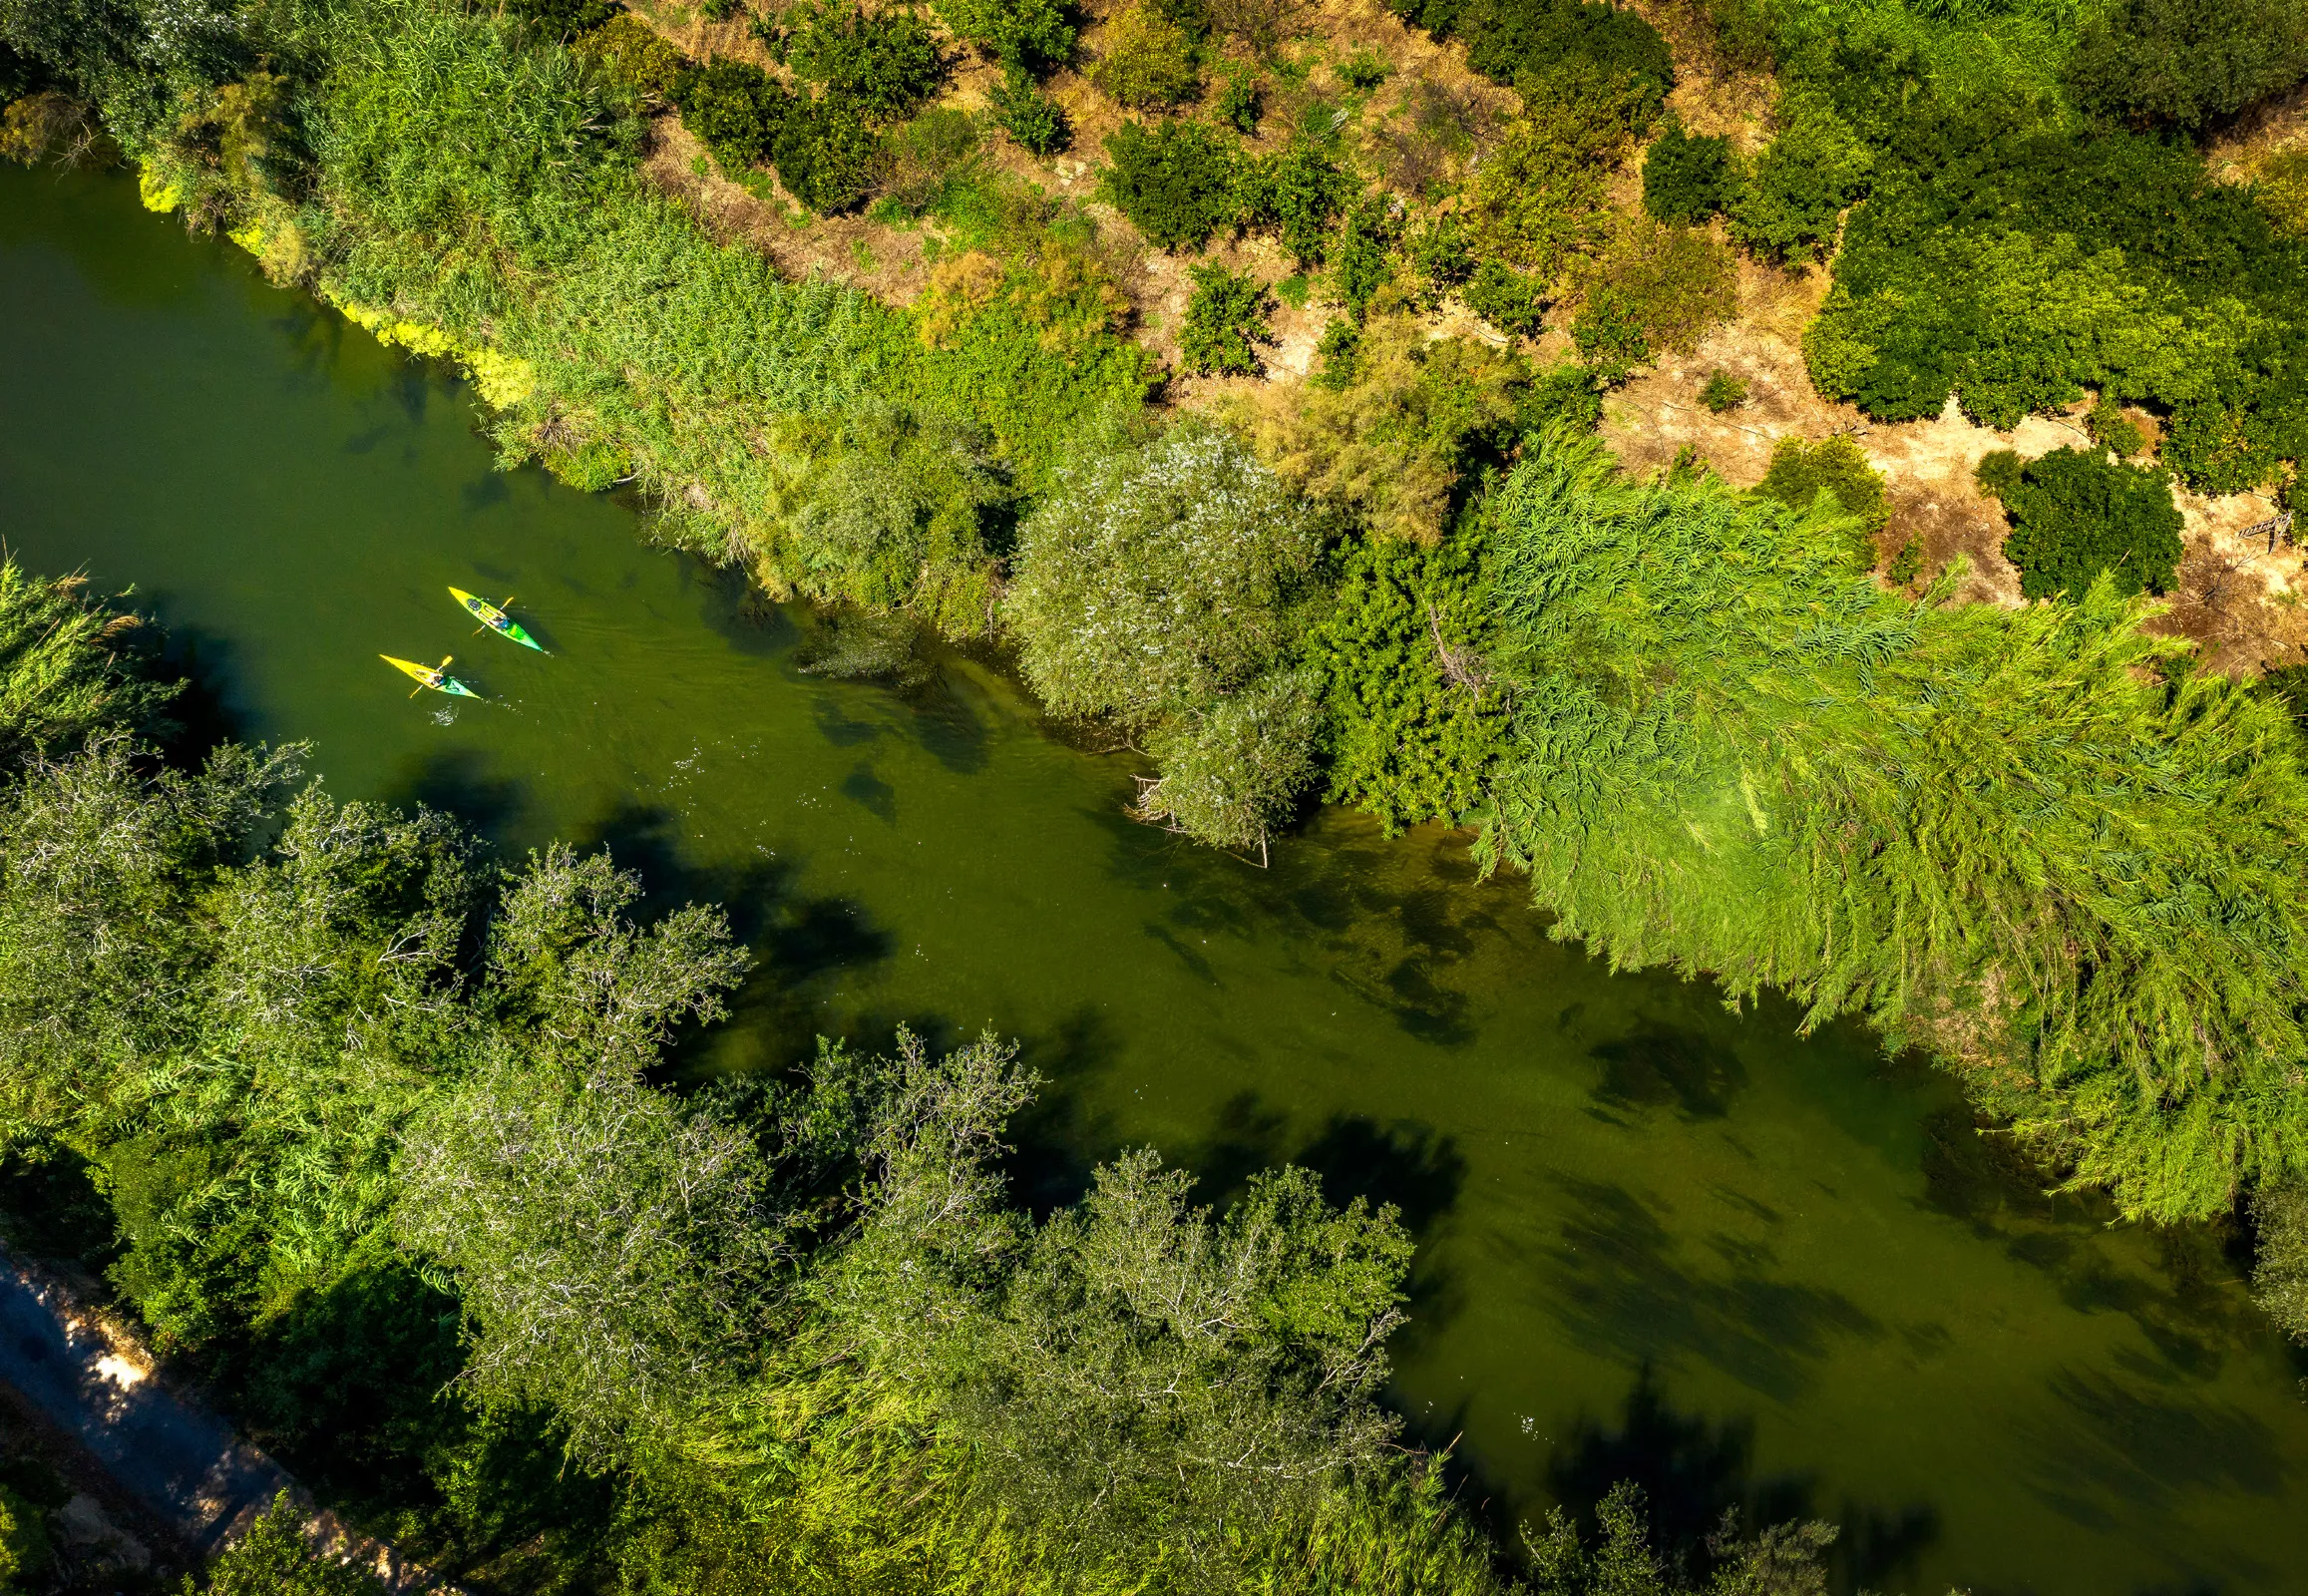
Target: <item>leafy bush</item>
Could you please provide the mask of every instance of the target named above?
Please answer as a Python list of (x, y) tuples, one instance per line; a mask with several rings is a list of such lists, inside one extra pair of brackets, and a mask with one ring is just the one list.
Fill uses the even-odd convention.
[(1240, 209), (1235, 186), (1241, 153), (1237, 143), (1206, 125), (1192, 122), (1163, 122), (1151, 132), (1137, 122), (1124, 122), (1104, 143), (1110, 165), (1100, 178), (1100, 191), (1152, 243), (1169, 250), (1200, 246), (1217, 230), (1234, 222)]
[(1643, 174), (1643, 204), (1652, 215), (1664, 221), (1697, 224), (1728, 208), (1740, 189), (1728, 138), (1690, 135), (1673, 119), (1646, 152)]
[(2264, 165), (2253, 191), (2277, 228), (2295, 238), (2308, 238), (2308, 148), (2295, 148), (2275, 154)]
[(1401, 233), (1400, 217), (1390, 197), (1379, 191), (1365, 194), (1347, 210), (1335, 253), (1331, 282), (1338, 299), (1358, 319), (1393, 273), (1393, 247)]
[(1888, 583), (1895, 588), (1905, 588), (1911, 585), (1921, 573), (1924, 561), (1924, 550), (1920, 539), (1910, 536), (1898, 549), (1886, 569), (1885, 575)]
[(1572, 333), (1585, 359), (1618, 372), (1644, 362), (1661, 350), (1689, 350), (1706, 331), (1731, 317), (1736, 307), (1735, 264), (1728, 249), (1706, 231), (1660, 222), (1648, 216), (1626, 215), (1614, 219), (1597, 254), (1578, 263), (1571, 280), (1585, 301)]
[(1231, 434), (1190, 419), (1149, 443), (1101, 448), (1066, 469), (1052, 492), (1020, 528), (1015, 577), (1003, 613), (1019, 642), (1023, 672), (1045, 703), (1061, 715), (1111, 715), (1127, 727), (1148, 728), (1177, 713), (1198, 711), (1264, 674), (1295, 639), (1291, 611), (1313, 578), (1324, 541), (1317, 517)]
[(1635, 12), (1591, 0), (1389, 0), (1396, 10), (1439, 37), (1454, 33), (1466, 40), (1469, 66), (1495, 81), (1520, 88), (1526, 79), (1544, 75), (1570, 62), (1634, 85), (1643, 123), (1655, 118), (1674, 79), (1671, 51), (1662, 35)]
[(2253, 1282), (2255, 1300), (2291, 1340), (2308, 1346), (2308, 1181), (2296, 1180), (2264, 1184), (2254, 1193), (2251, 1208), (2257, 1243)]
[(508, 13), (528, 23), (546, 37), (567, 42), (619, 16), (618, 8), (608, 0), (511, 0), (506, 9)]
[(1704, 1543), (1712, 1568), (1704, 1585), (1687, 1577), (1680, 1566), (1655, 1547), (1644, 1513), (1645, 1493), (1631, 1481), (1620, 1481), (1596, 1508), (1598, 1536), (1592, 1550), (1583, 1544), (1577, 1528), (1559, 1508), (1550, 1508), (1544, 1534), (1525, 1533), (1531, 1560), (1533, 1596), (1827, 1596), (1826, 1553), (1839, 1531), (1822, 1521), (1784, 1523), (1768, 1527), (1750, 1540), (1737, 1535), (1734, 1515)]
[(1256, 74), (1238, 65), (1228, 67), (1223, 77), (1213, 109), (1218, 118), (1247, 137), (1256, 133), (1263, 109), (1263, 93), (1260, 81)]
[(1215, 847), (1264, 852), (1271, 833), (1289, 822), (1298, 796), (1313, 777), (1322, 705), (1311, 681), (1304, 673), (1279, 673), (1263, 678), (1201, 712), (1168, 720), (1149, 736), (1148, 749), (1160, 766), (1161, 776), (1141, 794), (1137, 810), (1146, 819), (1164, 823)]
[(1328, 253), (1328, 236), (1333, 223), (1359, 188), (1351, 174), (1333, 159), (1321, 142), (1301, 132), (1277, 155), (1259, 160), (1246, 174), (1242, 186), (1245, 219), (1275, 229), (1296, 263), (1303, 267), (1320, 263)]
[(2144, 436), (2139, 427), (2125, 416), (2120, 406), (2105, 399), (2094, 406), (2087, 418), (2087, 429), (2094, 440), (2120, 456), (2138, 455), (2145, 446)]
[(1702, 404), (1714, 414), (1724, 414), (1745, 403), (1749, 394), (1748, 384), (1744, 380), (1719, 368), (1711, 372), (1699, 395)]
[(977, 46), (1005, 66), (1029, 72), (1063, 63), (1073, 51), (1076, 35), (1063, 0), (934, 0), (939, 14), (955, 36)]
[(1977, 471), (1982, 487), (2002, 502), (2013, 528), (2003, 552), (2023, 572), (2022, 592), (2029, 598), (2080, 598), (2104, 572), (2119, 595), (2167, 592), (2183, 549), (2179, 536), (2183, 523), (2163, 471), (2109, 462), (2101, 453), (2066, 447), (2022, 465), (2009, 450), (1985, 456)]
[(1215, 27), (1241, 41), (1263, 60), (1273, 60), (1281, 43), (1305, 31), (1312, 7), (1308, 0), (1208, 0), (1208, 9)]
[(1391, 74), (1392, 68), (1384, 58), (1368, 50), (1359, 50), (1338, 65), (1337, 72), (1340, 80), (1353, 90), (1366, 91), (1378, 88)]
[(0, 768), (12, 767), (33, 756), (59, 757), (74, 751), (99, 729), (124, 725), (151, 728), (171, 692), (146, 676), (130, 646), (140, 631), (136, 618), (91, 599), (81, 579), (47, 581), (28, 576), (11, 556), (0, 553)]
[(847, 101), (829, 94), (814, 101), (799, 97), (790, 100), (771, 153), (781, 184), (809, 208), (821, 214), (836, 214), (858, 207), (880, 180), (887, 154), (884, 140)]
[(1198, 98), (1202, 87), (1197, 51), (1186, 32), (1152, 5), (1143, 3), (1132, 6), (1107, 26), (1103, 54), (1090, 72), (1091, 82), (1120, 105), (1135, 110), (1169, 110)]
[(266, 1510), (251, 1521), (245, 1533), (211, 1562), (200, 1596), (382, 1596), (385, 1587), (358, 1566), (339, 1562), (316, 1549), (306, 1538), (302, 1516), (284, 1491)]
[(680, 112), (684, 127), (703, 143), (726, 172), (734, 175), (766, 162), (787, 121), (795, 99), (756, 66), (727, 58), (717, 58), (701, 66), (685, 67), (673, 80), (669, 97)]
[(1537, 274), (1518, 271), (1496, 258), (1482, 258), (1461, 290), (1467, 305), (1498, 329), (1512, 335), (1535, 338), (1544, 330), (1547, 303), (1547, 280)]
[(786, 14), (791, 24), (784, 59), (798, 80), (820, 86), (823, 97), (854, 111), (860, 120), (890, 122), (906, 118), (939, 90), (947, 68), (926, 21), (910, 10), (887, 8), (868, 16), (856, 0), (803, 0)]
[(1850, 436), (1838, 435), (1814, 442), (1791, 435), (1781, 438), (1774, 447), (1768, 469), (1754, 492), (1796, 510), (1808, 509), (1821, 494), (1827, 495), (1836, 511), (1857, 521), (1851, 555), (1858, 569), (1872, 569), (1876, 557), (1875, 538), (1889, 525), (1889, 511), (1885, 479), (1870, 466), (1864, 453)]
[(967, 181), (979, 143), (978, 122), (967, 113), (952, 106), (929, 109), (896, 131), (888, 141), (889, 165), (881, 186), (886, 199), (911, 215), (922, 215), (944, 204), (957, 188)]
[(595, 65), (602, 77), (648, 107), (671, 102), (688, 62), (674, 46), (635, 17), (621, 13), (608, 22), (582, 35), (572, 46), (573, 54)]
[(1404, 250), (1416, 279), (1415, 290), (1424, 306), (1434, 308), (1445, 293), (1466, 283), (1476, 267), (1467, 228), (1454, 213), (1431, 218), (1410, 232)]
[(2308, 13), (2291, 0), (2119, 0), (2085, 26), (2069, 64), (2069, 82), (2078, 103), (2088, 111), (2135, 126), (2162, 125), (2192, 131), (2237, 113), (2308, 78)]
[(1002, 80), (989, 94), (996, 124), (1023, 149), (1040, 158), (1064, 151), (1071, 143), (1071, 128), (1062, 110), (1020, 67), (1005, 67)]
[(1469, 191), (1469, 214), (1478, 232), (1478, 252), (1552, 282), (1572, 258), (1592, 246), (1610, 170), (1632, 145), (1636, 107), (1624, 92), (1630, 80), (1604, 80), (1582, 64), (1569, 62), (1524, 85), (1525, 115), (1506, 129), (1500, 145), (1478, 168)]
[(1835, 237), (1841, 211), (1863, 193), (1872, 162), (1871, 154), (1830, 106), (1807, 96), (1783, 97), (1778, 114), (1779, 132), (1756, 159), (1751, 172), (1729, 207), (1731, 237), (1764, 258), (1783, 263), (1824, 258)]
[(56, 1560), (53, 1542), (41, 1509), (7, 1484), (0, 1484), (0, 1591), (28, 1592), (44, 1588)]
[(1375, 816), (1389, 835), (1428, 819), (1457, 824), (1480, 806), (1487, 777), (1504, 748), (1509, 706), (1476, 642), (1484, 619), (1477, 596), (1478, 570), (1464, 539), (1450, 539), (1431, 549), (1403, 539), (1356, 542), (1344, 556), (1336, 605), (1309, 641), (1309, 661), (1325, 675), (1326, 739), (1330, 760), (1329, 801), (1352, 804)]
[(1275, 302), (1264, 284), (1248, 273), (1235, 273), (1213, 261), (1194, 266), (1189, 273), (1194, 284), (1179, 333), (1180, 358), (1191, 373), (1256, 376), (1264, 373), (1256, 346), (1274, 342), (1269, 320)]
[[(1284, 480), (1319, 501), (1345, 510), (1375, 537), (1433, 544), (1441, 534), (1455, 495), (1476, 463), (1503, 455), (1519, 421), (1527, 368), (1519, 358), (1462, 338), (1427, 339), (1414, 318), (1398, 310), (1374, 310), (1349, 347), (1328, 348), (1324, 379), (1311, 390), (1270, 394), (1252, 418), (1253, 438)], [(1353, 330), (1344, 318), (1331, 326)]]

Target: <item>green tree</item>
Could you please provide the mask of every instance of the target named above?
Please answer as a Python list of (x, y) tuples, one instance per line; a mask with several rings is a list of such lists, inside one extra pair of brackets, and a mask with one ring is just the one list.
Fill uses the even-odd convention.
[[(198, 1596), (382, 1596), (385, 1587), (360, 1568), (337, 1561), (318, 1550), (307, 1540), (302, 1515), (284, 1491), (208, 1568), (205, 1580), (197, 1587)], [(194, 1596), (194, 1583), (188, 1575), (182, 1587), (185, 1596)]]
[(1257, 345), (1274, 343), (1269, 320), (1275, 302), (1264, 283), (1248, 273), (1235, 273), (1213, 261), (1191, 267), (1189, 274), (1194, 285), (1179, 333), (1179, 347), (1185, 369), (1195, 374), (1264, 375)]
[(957, 37), (972, 43), (1005, 66), (1032, 72), (1063, 63), (1073, 51), (1076, 34), (1061, 0), (936, 0), (938, 14)]
[(2256, 1258), (2253, 1278), (2254, 1298), (2290, 1339), (2308, 1346), (2308, 1182), (2296, 1180), (2262, 1185), (2253, 1195), (2251, 1213), (2256, 1235)]
[(869, 17), (856, 0), (804, 0), (786, 14), (790, 28), (784, 58), (797, 79), (820, 86), (821, 94), (871, 120), (890, 122), (905, 119), (936, 93), (944, 80), (946, 64), (927, 24), (917, 13), (901, 8), (884, 9)]
[(75, 750), (95, 731), (117, 725), (141, 726), (174, 694), (143, 671), (133, 647), (140, 624), (135, 617), (91, 599), (82, 580), (43, 581), (27, 575), (12, 558), (0, 561), (0, 767), (11, 768), (36, 755), (62, 756)]
[(1739, 190), (1729, 139), (1688, 134), (1679, 121), (1671, 121), (1646, 152), (1643, 173), (1643, 204), (1650, 213), (1663, 221), (1698, 224), (1729, 207)]
[(1768, 469), (1754, 491), (1792, 508), (1805, 509), (1821, 494), (1828, 495), (1836, 508), (1853, 520), (1850, 545), (1856, 569), (1871, 570), (1876, 560), (1876, 539), (1889, 525), (1890, 513), (1884, 477), (1871, 467), (1863, 450), (1850, 436), (1840, 434), (1813, 442), (1789, 434), (1774, 446)]
[(1977, 472), (1982, 487), (2001, 501), (2013, 527), (2004, 552), (2022, 571), (2022, 593), (2030, 598), (2076, 598), (2105, 574), (2119, 594), (2162, 593), (2169, 590), (2181, 552), (2182, 517), (2172, 499), (2167, 475), (2159, 470), (2110, 462), (2102, 452), (2065, 448), (2023, 464), (2007, 450), (1983, 458)]
[(1234, 221), (1240, 211), (1236, 176), (1241, 153), (1234, 141), (1200, 122), (1163, 122), (1152, 133), (1136, 122), (1125, 122), (1104, 143), (1110, 165), (1100, 179), (1100, 191), (1154, 245), (1173, 250), (1202, 245), (1214, 231)]
[(1812, 95), (1784, 95), (1776, 113), (1778, 133), (1759, 156), (1729, 207), (1729, 228), (1733, 239), (1764, 258), (1783, 263), (1824, 258), (1834, 240), (1842, 211), (1864, 192), (1872, 166), (1872, 155), (1831, 107)]
[(1121, 13), (1107, 28), (1104, 52), (1089, 75), (1098, 88), (1120, 105), (1135, 110), (1167, 111), (1199, 98), (1202, 86), (1198, 50), (1185, 31), (1153, 5), (1139, 4)]
[(2067, 71), (2072, 91), (2085, 110), (2128, 123), (2173, 126), (2190, 132), (2237, 113), (2308, 78), (2308, 16), (2287, 0), (2120, 0), (2086, 23)]

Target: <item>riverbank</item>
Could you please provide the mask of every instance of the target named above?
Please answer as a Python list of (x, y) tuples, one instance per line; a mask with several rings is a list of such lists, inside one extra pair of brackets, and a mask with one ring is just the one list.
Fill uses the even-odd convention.
[[(902, 1018), (962, 1040), (988, 1025), (1020, 1040), (1050, 1085), (1018, 1127), (1013, 1189), (1038, 1208), (1072, 1201), (1087, 1170), (1123, 1148), (1156, 1144), (1201, 1177), (1198, 1197), (1225, 1203), (1250, 1169), (1294, 1161), (1322, 1173), (1326, 1193), (1397, 1203), (1420, 1244), (1390, 1401), (1422, 1440), (1460, 1454), (1468, 1500), (1539, 1515), (1590, 1506), (1614, 1478), (1644, 1477), (1661, 1524), (1696, 1536), (1731, 1505), (1749, 1523), (1797, 1514), (1840, 1519), (1837, 1584), (1932, 1592), (1991, 1582), (2064, 1591), (2118, 1586), (2151, 1569), (2281, 1589), (2308, 1441), (2292, 1391), (2300, 1374), (2253, 1311), (2219, 1233), (2111, 1226), (2107, 1209), (2041, 1193), (2041, 1176), (1981, 1137), (1950, 1082), (1847, 1024), (1793, 1037), (1799, 1015), (1774, 1001), (1727, 1013), (1719, 990), (1660, 973), (1613, 977), (1576, 947), (1550, 942), (1519, 885), (1476, 881), (1462, 841), (1430, 827), (1389, 842), (1366, 816), (1317, 813), (1267, 873), (1120, 819), (1137, 761), (1054, 743), (1013, 683), (968, 658), (901, 691), (810, 674), (811, 616), (753, 605), (733, 574), (650, 550), (634, 513), (534, 472), (497, 473), (474, 435), (470, 391), (264, 282), (240, 251), (138, 209), (132, 184), (0, 168), (0, 270), (9, 302), (35, 308), (0, 325), (11, 368), (57, 380), (0, 392), (0, 470), (14, 486), (20, 556), (139, 587), (238, 736), (316, 742), (315, 768), (341, 798), (454, 808), (511, 864), (557, 836), (614, 848), (644, 875), (656, 910), (718, 900), (762, 961), (730, 1021), (682, 1046), (678, 1078), (807, 1062), (819, 1031), (885, 1047)], [(411, 1436), (456, 1416), (415, 1374), (409, 1401), (347, 1374), (325, 1431), (296, 1435), (276, 1407), (236, 1408), (265, 1446), (366, 1521), (445, 1538), (497, 1501), (554, 1503), (552, 1452), (509, 1498), (457, 1494), (459, 1457), (517, 1461), (520, 1433), (436, 1455), (443, 1486), (374, 1487)], [(373, 655), (455, 651), (494, 706), (414, 702)], [(553, 658), (469, 637), (445, 585), (518, 596)], [(261, 1344), (284, 1355), (375, 1323), (376, 1298), (320, 1293)], [(105, 469), (110, 440), (137, 438), (144, 470)], [(543, 1527), (519, 1515), (502, 1521), (500, 1547)]]

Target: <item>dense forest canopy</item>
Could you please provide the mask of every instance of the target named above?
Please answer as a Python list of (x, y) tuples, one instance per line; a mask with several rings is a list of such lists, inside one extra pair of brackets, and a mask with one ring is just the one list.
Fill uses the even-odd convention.
[[(1137, 815), (1255, 859), (1317, 798), (1467, 828), (1574, 935), (1615, 961), (1710, 973), (1740, 998), (1768, 985), (1930, 1048), (2065, 1181), (2157, 1222), (2253, 1215), (2265, 1303), (2298, 1334), (2308, 1226), (2298, 684), (2217, 676), (2154, 618), (2185, 552), (2181, 494), (2296, 497), (2308, 435), (2308, 141), (2268, 148), (2239, 182), (2206, 151), (2284, 114), (2308, 77), (2308, 13), (2281, 0), (1440, 0), (1398, 6), (1400, 48), (1346, 47), (1281, 0), (704, 5), (684, 48), (657, 14), (590, 0), (0, 0), (0, 152), (131, 159), (149, 204), (218, 230), (386, 338), (472, 374), (505, 461), (649, 494), (665, 536), (843, 612), (853, 640), (822, 667), (903, 671), (914, 630), (1002, 643), (1054, 711), (1100, 719), (1148, 759)], [(1158, 1588), (1478, 1589), (1503, 1576), (1429, 1460), (1401, 1458), (1376, 1393), (1406, 1257), (1399, 1226), (1282, 1171), (1213, 1215), (1148, 1153), (1117, 1159), (1079, 1206), (1037, 1221), (1000, 1188), (1001, 1127), (1032, 1090), (1000, 1043), (827, 1050), (794, 1081), (672, 1096), (646, 1073), (671, 1026), (712, 1018), (743, 961), (708, 908), (641, 925), (614, 863), (554, 850), (506, 873), (446, 817), (338, 803), (301, 782), (294, 749), (155, 756), (167, 692), (114, 662), (127, 620), (11, 569), (1, 584), (0, 1038), (12, 1159), (99, 1191), (111, 1276), (157, 1333), (214, 1359), (250, 1416), (297, 1448), (349, 1424), (347, 1478), (456, 1559), (525, 1540), (650, 1591), (769, 1581), (866, 1590), (962, 1569), (990, 1588)], [(1741, 313), (1753, 277), (1818, 284), (1799, 355), (1815, 393), (1883, 426), (2077, 416), (2078, 447), (1979, 463), (2018, 582), (2007, 604), (1962, 603), (1963, 564), (1929, 569), (1852, 441), (1784, 436), (1753, 493), (1689, 458), (1635, 481), (1592, 436), (1631, 382)], [(863, 241), (852, 274), (782, 272), (708, 195), (798, 236), (914, 237), (920, 280), (882, 295)], [(1542, 1589), (1599, 1589), (1647, 1560), (1638, 1504), (1622, 1499), (1592, 1557), (1567, 1525), (1527, 1550)], [(1764, 96), (1752, 126), (1712, 132), (1681, 86), (1701, 71)], [(1734, 414), (1749, 384), (1718, 370), (1693, 400)], [(1316, 317), (1287, 364), (1284, 313)]]

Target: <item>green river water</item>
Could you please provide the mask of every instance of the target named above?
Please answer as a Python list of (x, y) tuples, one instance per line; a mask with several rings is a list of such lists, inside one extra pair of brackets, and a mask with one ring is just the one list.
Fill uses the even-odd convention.
[[(645, 545), (633, 507), (493, 467), (467, 388), (262, 279), (241, 254), (140, 209), (127, 180), (0, 169), (0, 536), (30, 567), (127, 587), (170, 627), (173, 648), (241, 736), (315, 741), (315, 766), (338, 795), (447, 805), (505, 848), (608, 841), (665, 899), (721, 898), (764, 960), (735, 1020), (684, 1060), (693, 1069), (771, 1066), (804, 1052), (819, 1029), (881, 1042), (900, 1019), (948, 1037), (989, 1026), (1017, 1038), (1049, 1086), (1021, 1136), (1020, 1178), (1040, 1201), (1069, 1196), (1093, 1160), (1145, 1141), (1199, 1171), (1213, 1200), (1251, 1168), (1290, 1158), (1321, 1169), (1332, 1191), (1396, 1201), (1420, 1238), (1414, 1322), (1398, 1342), (1395, 1398), (1422, 1439), (1459, 1442), (1477, 1491), (1516, 1511), (1584, 1500), (1630, 1472), (1686, 1530), (1730, 1505), (1842, 1520), (1838, 1584), (1917, 1592), (2308, 1591), (2308, 1370), (2251, 1310), (2223, 1238), (2118, 1227), (2074, 1198), (2052, 1202), (1972, 1126), (1951, 1083), (1846, 1027), (1803, 1041), (1783, 1004), (1735, 1017), (1706, 985), (1619, 975), (1547, 937), (1516, 882), (1478, 883), (1461, 837), (1424, 831), (1390, 842), (1359, 816), (1326, 811), (1261, 872), (1124, 819), (1134, 761), (1070, 746), (994, 667), (955, 658), (919, 693), (819, 680), (795, 668), (796, 618), (751, 604), (732, 577)], [(509, 595), (553, 658), (469, 633), (445, 588)], [(379, 652), (431, 660), (451, 651), (488, 703), (410, 698)]]

